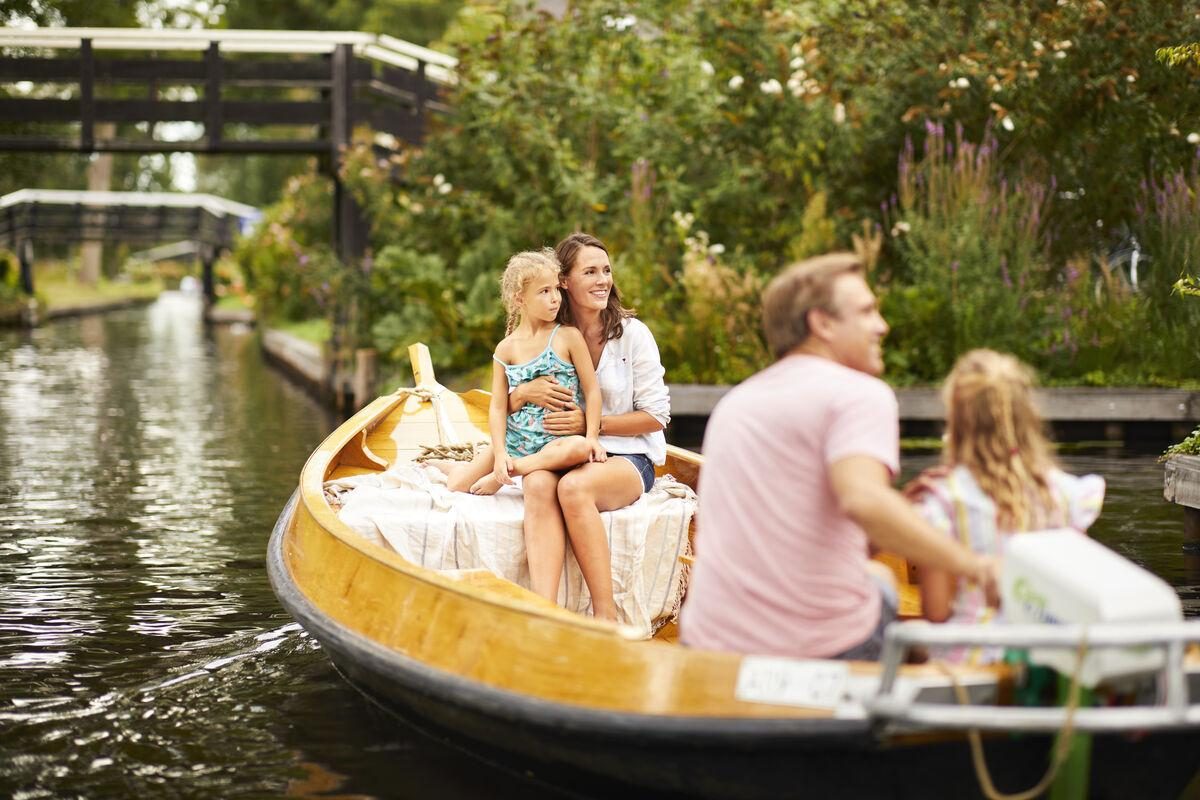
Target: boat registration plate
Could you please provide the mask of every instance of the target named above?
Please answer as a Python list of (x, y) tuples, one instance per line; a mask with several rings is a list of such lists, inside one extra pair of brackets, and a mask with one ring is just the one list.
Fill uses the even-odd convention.
[(735, 696), (739, 701), (835, 709), (843, 701), (849, 677), (849, 669), (847, 663), (834, 661), (802, 660), (756, 656), (749, 656), (742, 659), (735, 688)]

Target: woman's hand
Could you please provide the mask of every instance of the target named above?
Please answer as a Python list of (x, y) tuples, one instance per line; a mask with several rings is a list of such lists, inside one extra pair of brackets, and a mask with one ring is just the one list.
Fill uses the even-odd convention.
[(552, 376), (540, 376), (517, 387), (512, 394), (513, 400), (519, 403), (518, 408), (526, 404), (533, 404), (551, 412), (556, 412), (575, 408), (573, 391), (559, 384)]
[(583, 410), (576, 407), (573, 402), (567, 404), (567, 410), (554, 412), (545, 414), (543, 420), (543, 427), (547, 433), (558, 436), (571, 435), (586, 435), (586, 422)]
[(591, 449), (591, 453), (588, 459), (592, 462), (598, 462), (602, 463), (606, 461), (608, 457), (607, 451), (605, 449), (596, 439), (588, 439)]

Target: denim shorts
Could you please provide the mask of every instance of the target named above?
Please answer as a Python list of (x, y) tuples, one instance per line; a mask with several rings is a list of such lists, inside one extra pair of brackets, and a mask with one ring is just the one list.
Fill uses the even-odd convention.
[(637, 454), (609, 453), (609, 456), (621, 457), (628, 460), (638, 472), (643, 484), (643, 492), (648, 492), (653, 485), (655, 477), (654, 463), (644, 454)]
[(886, 583), (871, 574), (871, 579), (876, 585), (881, 596), (880, 618), (873, 630), (864, 641), (834, 657), (838, 659), (874, 661), (879, 660), (883, 645), (884, 631), (889, 624), (897, 619), (898, 597), (895, 589), (890, 583)]

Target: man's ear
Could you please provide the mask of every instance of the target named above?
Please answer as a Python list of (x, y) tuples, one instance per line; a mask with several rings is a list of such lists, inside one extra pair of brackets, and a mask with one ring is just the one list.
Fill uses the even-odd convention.
[(833, 316), (821, 308), (815, 307), (805, 312), (806, 320), (806, 326), (809, 334), (815, 336), (819, 339), (826, 340), (830, 337), (833, 320)]

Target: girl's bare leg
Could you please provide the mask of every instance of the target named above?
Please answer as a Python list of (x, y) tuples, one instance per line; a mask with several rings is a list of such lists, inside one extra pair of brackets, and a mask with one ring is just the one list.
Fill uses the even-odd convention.
[(523, 488), (525, 509), (524, 533), (530, 577), (531, 591), (557, 604), (559, 586), (565, 559), (566, 531), (558, 501), (557, 490), (560, 478), (556, 473), (543, 470), (527, 474), (523, 479)]
[(587, 463), (561, 477), (558, 484), (558, 499), (572, 548), (591, 594), (593, 614), (596, 618), (615, 621), (617, 617), (613, 595), (611, 553), (600, 512), (618, 509), (633, 503), (641, 496), (643, 488), (640, 477), (628, 460), (614, 456), (605, 462)]
[(587, 462), (591, 454), (591, 449), (585, 437), (576, 435), (559, 438), (549, 443), (536, 453), (514, 459), (514, 474), (522, 475), (541, 470), (562, 470), (571, 468)]
[(489, 446), (480, 450), (470, 462), (457, 462), (447, 472), (447, 485), (453, 491), (466, 492), (471, 491), (474, 484), (481, 478), (491, 473), (494, 465), (492, 450)]

